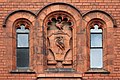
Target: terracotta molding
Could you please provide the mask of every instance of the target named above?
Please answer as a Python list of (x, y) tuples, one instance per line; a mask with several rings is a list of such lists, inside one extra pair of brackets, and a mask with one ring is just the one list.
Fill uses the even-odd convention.
[(57, 2), (55, 3), (51, 3), (45, 6), (36, 13), (37, 15), (38, 16), (40, 12), (44, 10), (46, 8), (53, 5), (67, 5), (71, 7), (77, 11), (79, 13), (80, 13), (81, 17), (82, 15), (79, 10), (77, 8), (70, 4), (61, 2)]
[(117, 24), (115, 19), (109, 14), (104, 11), (100, 10), (93, 10), (89, 11), (82, 15), (84, 16), (81, 17), (84, 17), (89, 14), (91, 13), (98, 12), (102, 13), (106, 15), (111, 19), (113, 23), (113, 27), (117, 27)]
[(6, 23), (9, 17), (13, 15), (14, 14), (18, 13), (19, 12), (26, 12), (31, 14), (36, 17), (36, 16), (33, 12), (26, 10), (18, 10), (14, 11), (10, 13), (9, 12), (9, 16), (8, 14), (4, 20), (3, 25), (3, 27), (6, 27)]

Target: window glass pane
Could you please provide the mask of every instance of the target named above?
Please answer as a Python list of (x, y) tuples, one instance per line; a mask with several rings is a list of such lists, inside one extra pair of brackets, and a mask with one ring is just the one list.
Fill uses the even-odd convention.
[(29, 45), (28, 38), (28, 34), (17, 34), (17, 47), (28, 47)]
[(94, 29), (91, 29), (90, 32), (93, 33), (102, 33), (102, 29), (98, 29), (98, 27), (100, 26), (96, 25), (95, 24)]
[(29, 49), (17, 49), (17, 65), (18, 69), (20, 67), (29, 67)]
[(91, 49), (90, 52), (90, 67), (93, 68), (102, 68), (103, 66), (103, 62), (102, 57), (103, 57), (102, 53), (102, 49)]
[(91, 34), (91, 47), (102, 47), (102, 34)]

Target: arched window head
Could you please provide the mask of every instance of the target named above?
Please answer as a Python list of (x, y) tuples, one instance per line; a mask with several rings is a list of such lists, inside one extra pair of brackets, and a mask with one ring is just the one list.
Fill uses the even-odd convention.
[(94, 25), (90, 30), (90, 68), (102, 68), (103, 66), (103, 37), (102, 32), (103, 32), (99, 25)]
[(17, 28), (16, 32), (20, 32), (23, 33), (21, 32), (25, 33), (29, 33), (29, 29), (24, 26), (26, 25), (22, 24)]
[(92, 26), (94, 27), (90, 29), (90, 32), (93, 33), (102, 33), (102, 29), (98, 26), (100, 25), (95, 24), (97, 25)]

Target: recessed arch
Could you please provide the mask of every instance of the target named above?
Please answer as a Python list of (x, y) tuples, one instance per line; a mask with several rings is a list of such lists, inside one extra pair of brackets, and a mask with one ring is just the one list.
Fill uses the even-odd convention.
[(37, 17), (40, 13), (41, 12), (46, 8), (53, 5), (66, 5), (71, 7), (77, 11), (79, 13), (80, 13), (81, 17), (82, 15), (79, 10), (75, 7), (70, 4), (61, 2), (57, 2), (55, 3), (51, 3), (45, 6), (37, 12)]
[[(11, 16), (13, 16), (20, 13), (25, 13), (29, 14), (35, 18), (36, 16), (33, 12), (26, 10), (17, 10), (15, 11), (14, 11), (10, 13), (8, 13), (10, 14), (6, 16), (3, 23), (3, 27), (6, 27), (7, 22)], [(21, 16), (20, 15), (20, 17), (21, 17)], [(22, 16), (22, 18), (23, 18), (23, 17)]]
[[(81, 32), (80, 31), (81, 26), (80, 28), (81, 25), (82, 27), (82, 16), (79, 10), (72, 6), (72, 5), (65, 3), (54, 3), (50, 4), (46, 6), (37, 13), (37, 20), (39, 23), (39, 27), (42, 32), (44, 32), (43, 34), (41, 33), (44, 37), (43, 38), (43, 45), (47, 46), (47, 42), (46, 40), (48, 36), (51, 42), (50, 44), (55, 46), (57, 45), (57, 40), (61, 39), (62, 41), (63, 39), (63, 43), (65, 40), (65, 45), (67, 46), (65, 49), (65, 51), (67, 51), (67, 48), (69, 49), (71, 46), (72, 48), (71, 50), (66, 53), (66, 52), (65, 53), (63, 49), (64, 54), (67, 54), (69, 53), (70, 56), (67, 55), (67, 57), (66, 59), (70, 58), (69, 59), (68, 63), (67, 61), (66, 63), (65, 61), (61, 56), (62, 61), (63, 59), (62, 63), (65, 67), (66, 65), (64, 64), (69, 64), (69, 68), (70, 67), (77, 70), (76, 67), (77, 69), (77, 65), (74, 64), (76, 63), (74, 63), (76, 59), (75, 55), (77, 55), (77, 46), (76, 42), (77, 44), (76, 38), (78, 38), (77, 35), (77, 33)], [(71, 28), (70, 26), (72, 25), (70, 24), (68, 27), (68, 28), (67, 27), (67, 25), (64, 25), (63, 30), (62, 28), (58, 29), (56, 29), (57, 21), (54, 26), (53, 24), (52, 27), (56, 27), (54, 29), (56, 30), (52, 31), (53, 29), (54, 28), (47, 29), (45, 24), (48, 23), (46, 24), (50, 24), (49, 19), (54, 17), (54, 15), (60, 15), (61, 15), (62, 18), (65, 14), (67, 17), (66, 16), (67, 20), (69, 17), (71, 20), (71, 22), (73, 22), (74, 25), (71, 31), (71, 29), (68, 29), (69, 28)], [(69, 40), (70, 40), (70, 39), (72, 35), (72, 41), (73, 45), (69, 46)], [(54, 64), (56, 65), (56, 63), (53, 59), (53, 63), (52, 63), (49, 61), (48, 61), (49, 63), (48, 68), (49, 68), (51, 64)], [(56, 50), (60, 48), (56, 47), (55, 50), (57, 51), (55, 51), (52, 49), (54, 52), (55, 53), (59, 52)], [(59, 60), (57, 56), (57, 53), (56, 55), (56, 60), (57, 62)], [(54, 40), (53, 35), (56, 36)], [(51, 35), (50, 34), (53, 36), (52, 37), (47, 35)], [(62, 52), (62, 49), (60, 49), (60, 52)], [(56, 20), (59, 17), (57, 16)], [(46, 49), (47, 52), (47, 49), (45, 48), (42, 50)], [(64, 20), (64, 19), (65, 18), (61, 19)], [(61, 31), (59, 30), (62, 30), (62, 32)], [(52, 33), (53, 31), (53, 34), (51, 34)], [(53, 42), (52, 40), (53, 38)], [(67, 43), (66, 40), (67, 41), (68, 41)], [(54, 43), (55, 41), (56, 43)], [(52, 48), (51, 46), (50, 48)], [(60, 34), (59, 32), (60, 31)], [(67, 33), (64, 33), (65, 32)]]
[(18, 29), (17, 28), (21, 25), (23, 25), (28, 29), (29, 29), (33, 26), (31, 26), (32, 24), (28, 19), (22, 18), (17, 19), (16, 22), (15, 20), (13, 24), (14, 28)]
[(100, 10), (93, 10), (88, 12), (84, 14), (83, 15), (83, 20), (86, 20), (84, 21), (88, 23), (90, 20), (97, 18), (103, 20), (105, 22), (106, 22), (107, 27), (108, 25), (112, 25), (108, 27), (117, 27), (117, 24), (114, 18), (109, 14), (104, 11)]
[[(62, 11), (67, 13), (71, 15), (72, 15), (76, 22), (76, 25), (79, 26), (80, 24), (80, 20), (82, 23), (81, 19), (82, 21), (82, 16), (79, 10), (73, 6), (69, 4), (60, 2), (58, 3), (52, 3), (46, 6), (39, 11), (38, 10), (37, 17), (38, 21), (40, 22), (40, 26), (43, 26), (43, 22), (47, 15), (48, 16), (50, 13)], [(75, 16), (75, 14), (76, 14), (76, 15)]]
[(94, 27), (94, 25), (98, 25), (100, 29), (106, 28), (107, 27), (105, 22), (102, 20), (98, 18), (93, 18), (95, 19), (91, 19), (87, 24), (87, 28), (89, 28), (89, 29)]

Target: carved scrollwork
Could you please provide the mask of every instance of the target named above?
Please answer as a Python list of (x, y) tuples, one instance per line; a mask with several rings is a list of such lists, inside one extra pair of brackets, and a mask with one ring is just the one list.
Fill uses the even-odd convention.
[(63, 15), (59, 15), (57, 16), (54, 17), (54, 16), (48, 20), (47, 25), (49, 29), (51, 27), (49, 26), (54, 26), (55, 27), (59, 30), (62, 30), (67, 28), (64, 26), (68, 26), (68, 28), (72, 28), (73, 24), (72, 20), (67, 16)]
[(29, 29), (31, 25), (32, 24), (28, 21), (24, 19), (20, 19), (15, 22), (17, 23), (14, 23), (16, 28), (18, 29), (22, 28), (19, 26), (24, 25), (25, 27), (25, 29)]

